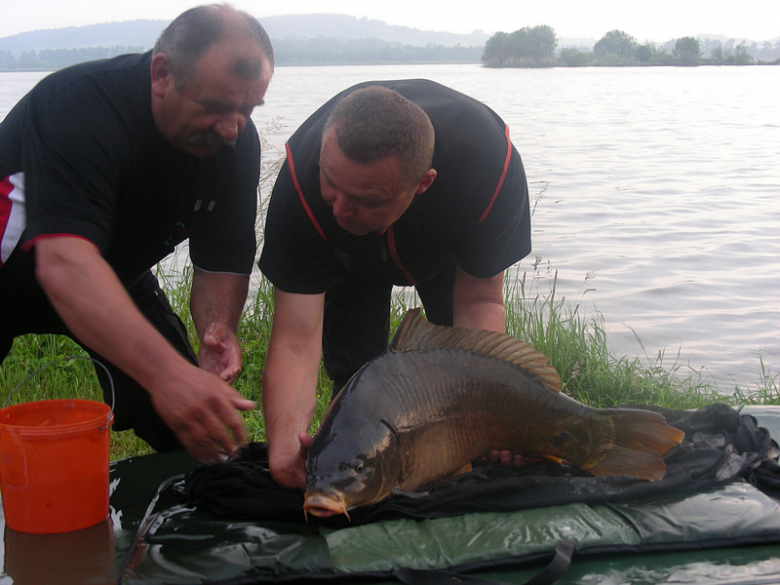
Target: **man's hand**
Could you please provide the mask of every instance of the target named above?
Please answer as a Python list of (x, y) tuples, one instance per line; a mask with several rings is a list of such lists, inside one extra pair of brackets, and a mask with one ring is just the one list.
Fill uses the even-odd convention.
[(242, 355), (240, 345), (236, 336), (232, 330), (223, 323), (212, 323), (207, 327), (201, 342), (198, 358), (200, 368), (215, 375), (228, 384), (233, 384), (241, 372)]
[(163, 380), (161, 389), (150, 392), (154, 408), (175, 434), (186, 450), (202, 462), (215, 462), (224, 460), (244, 443), (246, 437), (242, 419), (238, 412), (252, 409), (257, 406), (255, 402), (245, 399), (241, 395), (211, 373), (188, 365), (181, 380)]
[(305, 466), (309, 448), (313, 442), (313, 438), (307, 433), (300, 433), (298, 437), (298, 450), (293, 449), (288, 453), (271, 453), (269, 456), (269, 469), (274, 480), (280, 485), (291, 488), (305, 489), (306, 473)]
[(212, 373), (231, 385), (241, 372), (242, 355), (240, 345), (236, 336), (239, 321), (247, 296), (249, 277), (244, 275), (207, 272), (194, 267), (190, 305), (191, 315), (201, 343), (198, 359), (200, 368)]
[(36, 276), (58, 314), (80, 342), (91, 348), (126, 372), (148, 391), (154, 407), (185, 448), (202, 461), (218, 461), (242, 444), (244, 438), (243, 421), (237, 411), (255, 408), (255, 403), (245, 399), (218, 377), (193, 365), (176, 351), (168, 342), (141, 314), (113, 271), (93, 244), (80, 238), (64, 236), (45, 238), (35, 244)]

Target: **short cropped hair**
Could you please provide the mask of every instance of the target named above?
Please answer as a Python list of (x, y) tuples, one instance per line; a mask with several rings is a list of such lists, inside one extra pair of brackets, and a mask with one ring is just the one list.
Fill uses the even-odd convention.
[[(274, 53), (270, 39), (262, 26), (254, 17), (227, 4), (210, 4), (189, 9), (172, 21), (160, 35), (153, 50), (153, 54), (163, 53), (167, 55), (177, 89), (181, 90), (192, 78), (199, 58), (216, 42), (228, 37), (243, 36), (256, 41), (267, 59), (272, 73), (274, 68)], [(232, 73), (244, 79), (253, 79), (261, 76), (264, 63), (239, 58), (233, 65)]]
[(418, 106), (395, 91), (382, 86), (369, 86), (351, 92), (337, 103), (327, 119), (323, 132), (323, 138), (330, 128), (334, 128), (339, 148), (350, 160), (362, 164), (369, 164), (394, 154), (399, 157), (402, 171), (401, 181), (407, 186), (419, 182), (431, 167), (435, 140), (434, 128), (427, 114)]

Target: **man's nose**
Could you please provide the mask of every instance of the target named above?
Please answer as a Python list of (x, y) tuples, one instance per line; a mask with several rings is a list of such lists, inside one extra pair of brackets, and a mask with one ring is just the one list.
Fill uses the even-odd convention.
[(347, 197), (340, 193), (336, 193), (331, 206), (335, 217), (346, 217), (350, 215), (353, 211), (352, 207), (349, 202)]
[(234, 142), (245, 126), (247, 120), (241, 115), (237, 113), (222, 116), (212, 129), (224, 140), (229, 143)]

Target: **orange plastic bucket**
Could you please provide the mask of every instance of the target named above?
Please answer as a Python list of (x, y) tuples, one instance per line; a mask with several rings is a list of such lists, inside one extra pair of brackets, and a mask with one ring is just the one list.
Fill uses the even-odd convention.
[(113, 418), (111, 409), (107, 404), (88, 400), (65, 399), (31, 402), (0, 408), (0, 491), (6, 523), (13, 530), (29, 533), (48, 534), (78, 530), (98, 524), (107, 518), (109, 511), (109, 428)]

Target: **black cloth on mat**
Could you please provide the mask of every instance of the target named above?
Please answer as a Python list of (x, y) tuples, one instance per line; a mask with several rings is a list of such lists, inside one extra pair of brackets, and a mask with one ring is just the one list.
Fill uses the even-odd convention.
[[(742, 415), (727, 405), (715, 404), (694, 410), (683, 411), (631, 405), (661, 413), (669, 424), (686, 433), (684, 441), (664, 456), (667, 469), (666, 478), (653, 482), (622, 476), (595, 477), (579, 469), (546, 461), (511, 468), (489, 463), (476, 465), (471, 473), (461, 475), (429, 488), (423, 497), (396, 496), (375, 505), (350, 511), (351, 522), (341, 515), (325, 519), (309, 517), (309, 522), (352, 526), (373, 521), (400, 517), (433, 518), (477, 512), (511, 511), (580, 502), (589, 504), (626, 501), (677, 493), (706, 491), (739, 478), (746, 480), (769, 495), (780, 496), (779, 446), (751, 415)], [(267, 453), (264, 443), (254, 443), (244, 447), (238, 459), (217, 465), (202, 465), (190, 471), (179, 486), (190, 504), (219, 518), (234, 520), (304, 521), (302, 491), (282, 487), (274, 482), (267, 468)]]

